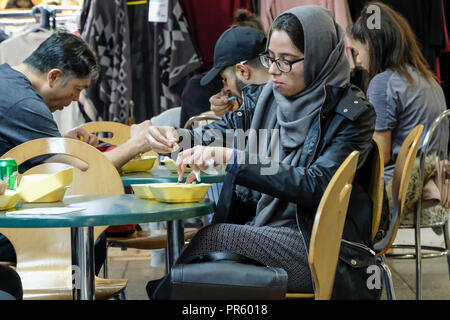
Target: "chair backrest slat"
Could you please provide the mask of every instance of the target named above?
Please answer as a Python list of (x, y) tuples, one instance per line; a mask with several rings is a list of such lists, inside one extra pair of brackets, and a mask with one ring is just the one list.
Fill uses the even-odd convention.
[(309, 256), (309, 265), (312, 273), (315, 286), (315, 298), (318, 300), (327, 300), (331, 298), (337, 262), (340, 249), (340, 244), (353, 182), (358, 162), (359, 152), (353, 151), (343, 163), (334, 175), (325, 191), (317, 210), (313, 227), (310, 245)]
[(369, 195), (372, 200), (373, 204), (372, 217), (372, 240), (375, 239), (378, 229), (380, 224), (383, 204), (384, 186), (384, 160), (382, 151), (380, 145), (373, 139), (374, 146), (371, 151), (370, 158), (371, 163), (369, 191)]
[(391, 225), (386, 237), (381, 243), (382, 248), (377, 248), (377, 256), (380, 256), (386, 253), (390, 248), (395, 240), (404, 212), (405, 201), (407, 190), (415, 160), (417, 155), (421, 137), (424, 127), (423, 125), (418, 125), (412, 130), (403, 143), (396, 160), (392, 184), (392, 188), (393, 208)]
[[(74, 176), (72, 185), (67, 191), (66, 195), (111, 194), (124, 194), (124, 188), (119, 174), (117, 170), (107, 158), (99, 151), (95, 148), (83, 142), (74, 139), (56, 138), (43, 138), (26, 142), (12, 149), (2, 156), (6, 158), (14, 158), (19, 166), (29, 160), (39, 156), (51, 154), (71, 156), (84, 162), (88, 165), (88, 169), (84, 171), (74, 167)], [(68, 166), (60, 163), (45, 163), (29, 169), (25, 174), (52, 173), (60, 171)]]
[(94, 122), (89, 122), (82, 125), (82, 127), (88, 132), (93, 134), (100, 133), (112, 133), (113, 135), (111, 138), (101, 137), (101, 140), (114, 145), (120, 145), (126, 142), (130, 137), (130, 126), (118, 122), (108, 121), (96, 121)]

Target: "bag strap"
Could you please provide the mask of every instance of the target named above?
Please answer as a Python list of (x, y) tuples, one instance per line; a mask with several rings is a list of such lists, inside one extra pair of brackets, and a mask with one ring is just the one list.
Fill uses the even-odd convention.
[(227, 260), (241, 263), (246, 264), (252, 264), (258, 266), (265, 266), (265, 265), (256, 260), (247, 257), (240, 254), (228, 252), (211, 252), (203, 254), (194, 257), (188, 260), (185, 264), (199, 263), (212, 262)]

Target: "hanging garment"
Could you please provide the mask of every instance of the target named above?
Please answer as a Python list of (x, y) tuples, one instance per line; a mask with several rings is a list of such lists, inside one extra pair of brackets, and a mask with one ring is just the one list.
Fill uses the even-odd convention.
[(233, 17), (236, 10), (242, 8), (252, 11), (252, 0), (180, 0), (180, 2), (189, 24), (190, 32), (193, 38), (203, 62), (203, 71), (208, 71), (212, 68), (214, 60), (214, 51), (215, 45), (222, 33), (232, 25)]
[(439, 61), (441, 73), (440, 75), (441, 85), (443, 89), (447, 104), (447, 108), (450, 108), (450, 52), (446, 52), (448, 53), (444, 53), (440, 56)]
[(134, 116), (137, 122), (149, 119), (171, 108), (181, 106), (181, 94), (188, 79), (202, 66), (188, 30), (188, 24), (178, 0), (170, 0), (168, 10), (169, 14), (167, 23), (160, 23), (148, 22), (149, 3), (135, 6), (128, 6), (128, 11), (131, 28), (130, 34), (133, 68), (133, 84), (135, 91), (133, 98), (134, 106)]
[(158, 48), (158, 65), (154, 63), (154, 67), (159, 66), (160, 72), (154, 73), (154, 76), (158, 76), (162, 86), (160, 97), (160, 113), (170, 108), (181, 106), (181, 94), (187, 80), (192, 76), (194, 72), (200, 69), (202, 65), (194, 46), (188, 30), (188, 24), (178, 0), (169, 1), (169, 22), (156, 25)]
[(10, 38), (0, 43), (0, 64), (7, 63), (13, 66), (17, 65), (21, 63), (43, 42), (49, 37), (53, 34), (53, 31), (45, 31), (33, 32), (33, 30), (28, 30), (16, 36)]
[[(126, 3), (126, 0), (92, 0), (89, 6), (84, 6), (81, 16), (85, 18), (81, 35), (96, 53), (99, 59), (101, 70), (99, 78), (93, 82), (87, 91), (87, 95), (96, 107), (99, 115), (102, 119), (117, 122), (128, 123), (130, 103), (132, 96), (131, 65), (129, 35), (129, 27)], [(87, 17), (84, 11), (88, 10)]]
[(447, 107), (450, 108), (450, 4), (448, 1), (440, 0), (443, 8), (444, 22), (444, 29), (445, 33), (446, 45), (442, 52), (438, 62), (439, 62), (440, 72), (439, 76), (444, 93), (446, 97)]
[(2, 30), (0, 30), (0, 43), (8, 39), (10, 37)]
[(130, 5), (127, 7), (130, 24), (130, 43), (131, 59), (132, 77), (133, 93), (132, 98), (134, 107), (132, 116), (134, 117), (137, 123), (150, 119), (155, 115), (159, 114), (160, 107), (159, 102), (160, 86), (158, 82), (154, 83), (153, 70), (154, 61), (157, 61), (157, 51), (152, 49), (155, 47), (153, 24), (148, 22), (148, 3), (144, 4)]
[(446, 53), (450, 52), (450, 3), (447, 2), (443, 0), (441, 0), (441, 4), (443, 17), (444, 33), (445, 43), (445, 47), (442, 52), (442, 53)]
[[(300, 6), (309, 5), (318, 5), (333, 12), (337, 23), (345, 30), (347, 30), (348, 25), (352, 24), (352, 21), (350, 11), (347, 0), (285, 0), (281, 1), (273, 0), (261, 0), (261, 19), (265, 30), (268, 32), (271, 25), (277, 16), (289, 9)], [(345, 39), (346, 55), (349, 61), (351, 70), (355, 69), (355, 64), (352, 52), (350, 39), (346, 35)]]
[[(441, 50), (445, 47), (441, 0), (380, 0), (380, 2), (387, 4), (400, 13), (406, 18), (414, 31), (420, 44), (425, 57), (433, 71), (436, 71), (435, 67), (436, 59), (439, 55)], [(349, 0), (349, 5), (351, 14), (354, 21), (360, 16), (361, 11), (369, 1), (367, 0)]]

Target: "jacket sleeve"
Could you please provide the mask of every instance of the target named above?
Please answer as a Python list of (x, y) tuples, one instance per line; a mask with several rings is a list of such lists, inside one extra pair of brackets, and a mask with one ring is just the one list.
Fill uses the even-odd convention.
[[(325, 142), (317, 159), (313, 161), (309, 167), (294, 167), (289, 165), (278, 163), (279, 169), (275, 175), (261, 175), (261, 171), (264, 166), (260, 164), (248, 165), (248, 153), (246, 157), (246, 164), (240, 165), (236, 171), (234, 183), (252, 189), (288, 202), (292, 202), (312, 212), (316, 210), (324, 192), (334, 174), (349, 154), (355, 150), (360, 151), (359, 164), (359, 169), (365, 161), (371, 149), (375, 122), (375, 110), (370, 106), (366, 111), (360, 114), (358, 118), (350, 120), (346, 118), (342, 121), (332, 137), (327, 137), (325, 132)], [(335, 119), (343, 115), (335, 114)]]
[[(233, 135), (231, 130), (235, 130), (237, 119), (237, 113), (239, 110), (231, 112), (224, 115), (221, 120), (215, 121), (209, 124), (192, 130), (186, 129), (178, 129), (179, 136), (183, 137), (182, 146), (185, 150), (196, 145), (230, 147), (231, 149), (234, 140)], [(184, 141), (188, 138), (188, 142)], [(229, 131), (227, 136), (227, 130)]]

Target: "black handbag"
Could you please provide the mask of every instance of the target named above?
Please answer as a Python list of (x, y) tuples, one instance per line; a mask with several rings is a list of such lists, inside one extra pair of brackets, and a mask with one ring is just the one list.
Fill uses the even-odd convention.
[(337, 265), (334, 286), (331, 300), (380, 300), (382, 292), (382, 269), (376, 256), (374, 251), (363, 244), (342, 240), (341, 244), (339, 257)]
[(174, 300), (280, 300), (285, 298), (287, 287), (288, 276), (284, 269), (265, 266), (256, 261), (241, 255), (224, 252), (215, 252), (199, 256), (184, 264), (178, 264), (173, 267), (171, 271), (171, 294), (170, 298)]

